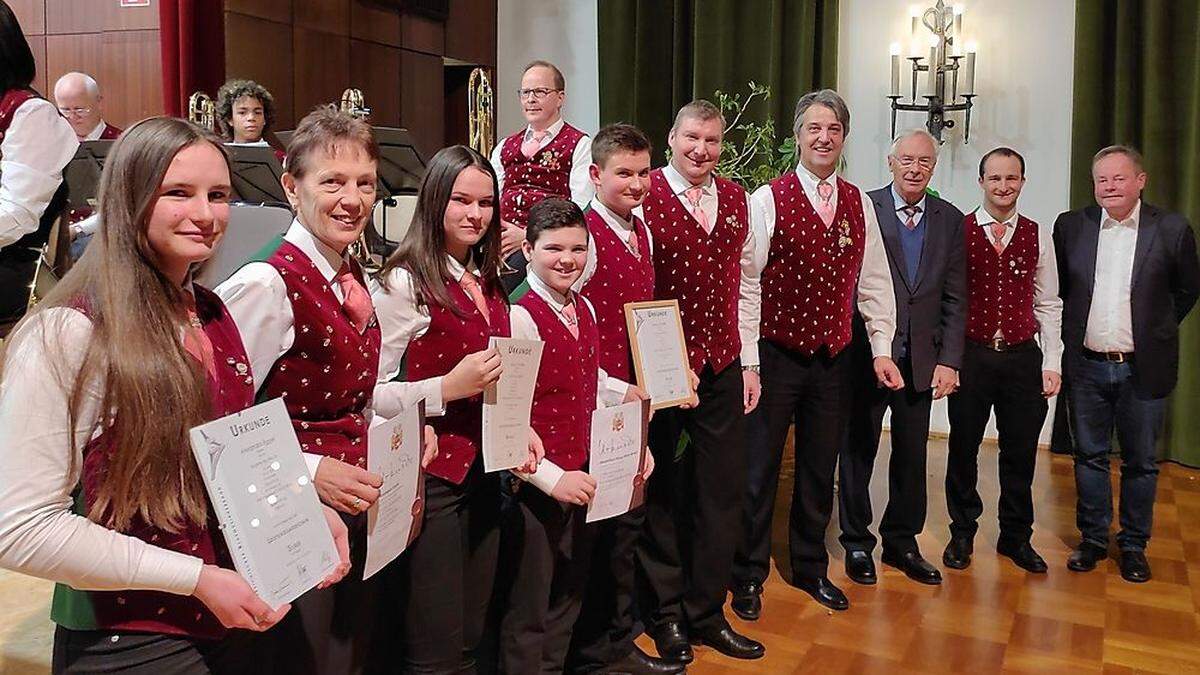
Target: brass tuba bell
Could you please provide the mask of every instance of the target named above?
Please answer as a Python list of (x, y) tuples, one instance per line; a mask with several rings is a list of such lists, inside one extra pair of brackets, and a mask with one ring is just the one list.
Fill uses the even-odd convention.
[(202, 91), (196, 91), (188, 98), (188, 119), (208, 132), (215, 132), (216, 117), (214, 100)]
[(371, 109), (365, 106), (365, 101), (361, 90), (354, 88), (346, 88), (342, 94), (340, 102), (340, 110), (360, 119), (367, 119), (371, 114)]
[(468, 108), (469, 146), (486, 157), (491, 151), (494, 145), (494, 99), (493, 90), (486, 69), (477, 66), (470, 74), (468, 85)]

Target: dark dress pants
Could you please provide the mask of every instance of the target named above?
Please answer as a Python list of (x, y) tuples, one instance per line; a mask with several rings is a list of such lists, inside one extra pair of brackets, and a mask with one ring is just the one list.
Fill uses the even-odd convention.
[(500, 492), (497, 474), (483, 474), (482, 459), (477, 459), (463, 483), (459, 486), (431, 474), (425, 477), (425, 519), (422, 531), (405, 554), (407, 570), (403, 595), (406, 605), (401, 612), (404, 660), (400, 673), (475, 673), (480, 656), (479, 651), (496, 573), (499, 541)]
[[(646, 574), (645, 605), (648, 626), (653, 628), (667, 622), (685, 622), (695, 629), (725, 625), (723, 611), (733, 558), (741, 533), (743, 496), (745, 492), (745, 456), (743, 382), (740, 364), (737, 360), (717, 374), (707, 365), (700, 374), (698, 407), (688, 410), (674, 408), (657, 411), (650, 425), (650, 449), (654, 453), (655, 470), (648, 481), (645, 536), (637, 556)], [(686, 432), (690, 440), (681, 461), (675, 461), (681, 432)]]
[(140, 675), (256, 675), (270, 671), (276, 627), (264, 633), (235, 630), (222, 640), (202, 640), (173, 635), (106, 630), (72, 630), (57, 626), (54, 634), (51, 671), (54, 675), (117, 672)]
[(891, 409), (890, 454), (888, 469), (888, 500), (879, 528), (884, 550), (897, 555), (917, 550), (916, 536), (923, 530), (927, 511), (926, 460), (933, 389), (916, 390), (910, 360), (901, 357), (897, 363), (905, 383), (903, 389), (892, 391), (878, 385), (869, 344), (863, 339), (852, 344), (853, 376), (853, 398), (851, 420), (840, 456), (839, 471), (839, 517), (841, 529), (840, 542), (847, 551), (872, 551), (878, 541), (870, 531), (873, 515), (869, 488), (877, 455), (885, 410)]
[(1120, 502), (1120, 530), (1116, 537), (1121, 550), (1144, 551), (1151, 533), (1158, 469), (1156, 461), (1156, 444), (1162, 429), (1167, 398), (1141, 398), (1134, 389), (1131, 363), (1098, 362), (1078, 355), (1071, 364), (1072, 386), (1070, 401), (1073, 433), (1076, 441), (1075, 474), (1077, 493), (1077, 525), (1084, 542), (1107, 549), (1112, 518), (1112, 493), (1109, 471), (1112, 433), (1115, 426), (1121, 453)]
[(1019, 545), (1030, 541), (1034, 516), (1032, 491), (1039, 436), (1049, 405), (1042, 395), (1042, 352), (1033, 341), (1012, 351), (999, 352), (967, 341), (958, 391), (950, 396), (948, 404), (950, 427), (948, 458), (945, 485), (952, 537), (970, 540), (975, 536), (983, 506), (978, 490), (978, 453), (991, 412), (995, 410), (999, 440), (998, 462), (1000, 490), (999, 507), (1000, 543)]

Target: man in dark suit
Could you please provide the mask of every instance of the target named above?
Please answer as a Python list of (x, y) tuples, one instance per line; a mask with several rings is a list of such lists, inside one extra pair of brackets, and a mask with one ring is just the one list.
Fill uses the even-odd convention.
[(1178, 361), (1178, 324), (1186, 317), (1200, 295), (1200, 269), (1193, 232), (1186, 218), (1140, 201), (1147, 178), (1138, 152), (1126, 146), (1111, 146), (1098, 152), (1093, 159), (1092, 174), (1097, 205), (1061, 214), (1055, 222), (1054, 237), (1064, 309), (1063, 332), (1066, 372), (1071, 382), (1070, 412), (1075, 443), (1075, 475), (1077, 491), (1077, 524), (1083, 540), (1067, 561), (1072, 571), (1090, 571), (1107, 556), (1112, 509), (1109, 457), (1112, 432), (1115, 425), (1121, 453), (1119, 559), (1122, 578), (1132, 582), (1146, 582), (1152, 574), (1143, 552), (1150, 536), (1158, 470), (1155, 460), (1156, 443), (1162, 427), (1166, 399), (1176, 384)]
[(904, 572), (910, 579), (927, 584), (941, 584), (941, 573), (921, 556), (915, 537), (923, 530), (927, 510), (926, 451), (932, 401), (944, 397), (956, 388), (963, 349), (966, 311), (965, 270), (961, 211), (946, 201), (925, 192), (937, 161), (937, 142), (923, 129), (904, 132), (894, 142), (888, 160), (894, 182), (869, 194), (882, 232), (896, 295), (897, 323), (892, 349), (906, 385), (896, 392), (878, 387), (869, 366), (870, 348), (860, 331), (856, 337), (855, 350), (858, 360), (851, 425), (840, 455), (839, 514), (847, 575), (858, 584), (874, 584), (877, 578), (872, 555), (877, 540), (869, 530), (872, 520), (869, 486), (886, 409), (891, 408), (891, 459), (889, 465), (889, 498), (880, 527), (883, 562)]

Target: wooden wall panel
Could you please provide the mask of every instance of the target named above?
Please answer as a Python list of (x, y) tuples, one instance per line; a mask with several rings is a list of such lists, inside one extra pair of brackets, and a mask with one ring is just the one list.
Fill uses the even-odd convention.
[(22, 31), (27, 37), (44, 34), (46, 26), (44, 0), (7, 0), (7, 3), (13, 11), (18, 20)]
[(350, 11), (350, 34), (352, 38), (398, 47), (401, 46), (401, 18), (399, 13), (370, 3), (368, 0), (351, 0)]
[(440, 56), (444, 54), (445, 42), (445, 24), (422, 16), (404, 13), (401, 17), (401, 46), (406, 49)]
[(297, 121), (318, 105), (339, 102), (344, 89), (350, 86), (349, 47), (349, 38), (305, 29), (297, 26), (294, 30), (294, 62), (295, 114)]
[(163, 114), (159, 30), (136, 30), (74, 35), (49, 35), (46, 39), (47, 65), (47, 79), (50, 86), (64, 73), (76, 70), (91, 74), (98, 82), (104, 95), (104, 114), (106, 119), (121, 127), (149, 116)]
[(445, 56), (470, 63), (490, 66), (494, 68), (496, 64), (497, 46), (496, 28), (497, 24), (497, 0), (455, 0), (449, 3), (450, 10), (445, 29)]
[(400, 74), (402, 86), (401, 95), (401, 125), (413, 132), (423, 156), (427, 158), (443, 146), (444, 140), (443, 64), (441, 57), (402, 49)]
[(269, 20), (290, 25), (293, 21), (292, 12), (292, 0), (225, 0), (225, 9), (227, 13), (232, 12)]
[(349, 34), (350, 14), (349, 10), (350, 0), (296, 0), (293, 5), (295, 27), (335, 34), (344, 36)]
[(48, 79), (46, 45), (46, 40), (44, 36), (27, 35), (26, 37), (32, 52), (35, 62), (35, 75), (32, 84), (34, 89), (53, 102), (52, 93), (49, 89), (54, 81)]
[(350, 75), (350, 86), (356, 87), (362, 90), (366, 104), (372, 111), (371, 121), (376, 125), (396, 127), (400, 126), (401, 112), (401, 50), (393, 47), (352, 39), (350, 43), (350, 62), (353, 66)]
[(226, 38), (225, 45), (226, 73), (228, 78), (245, 78), (254, 80), (268, 89), (274, 98), (276, 107), (275, 130), (294, 129), (296, 117), (294, 87), (293, 30), (291, 26), (237, 13), (226, 13)]
[(139, 30), (155, 30), (159, 28), (159, 0), (151, 0), (147, 7), (122, 7), (116, 0), (45, 0), (46, 16), (46, 33), (51, 34), (67, 34), (106, 31)]

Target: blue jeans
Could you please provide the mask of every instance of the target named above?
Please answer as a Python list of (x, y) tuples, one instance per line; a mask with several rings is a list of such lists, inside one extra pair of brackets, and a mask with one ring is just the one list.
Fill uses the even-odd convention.
[(1080, 358), (1073, 363), (1071, 396), (1069, 403), (1075, 441), (1075, 476), (1077, 491), (1077, 523), (1083, 542), (1107, 549), (1112, 518), (1112, 493), (1109, 472), (1109, 455), (1112, 449), (1112, 432), (1115, 424), (1121, 455), (1120, 500), (1120, 530), (1116, 537), (1121, 550), (1144, 550), (1150, 536), (1157, 482), (1156, 443), (1163, 424), (1166, 398), (1147, 399), (1139, 397), (1134, 390), (1131, 365)]

